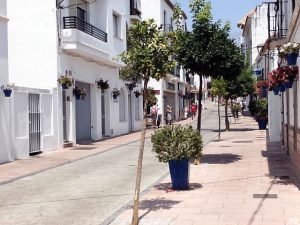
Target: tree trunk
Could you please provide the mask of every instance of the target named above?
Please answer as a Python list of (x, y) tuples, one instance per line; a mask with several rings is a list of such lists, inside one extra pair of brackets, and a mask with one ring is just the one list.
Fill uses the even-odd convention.
[(139, 223), (139, 214), (138, 216), (139, 208), (139, 204), (140, 186), (141, 182), (142, 166), (143, 157), (144, 149), (145, 137), (146, 133), (147, 113), (147, 105), (148, 101), (147, 97), (148, 93), (147, 87), (148, 81), (145, 81), (144, 84), (144, 95), (143, 95), (145, 99), (143, 111), (143, 125), (142, 129), (140, 147), (139, 152), (137, 169), (136, 180), (134, 198), (133, 212), (132, 221), (131, 225), (138, 225)]
[(199, 75), (200, 79), (199, 89), (198, 102), (199, 106), (198, 104), (198, 114), (197, 129), (200, 133), (201, 131), (201, 127), (202, 111), (202, 75)]
[(218, 124), (219, 131), (218, 135), (218, 139), (220, 142), (221, 136), (221, 123), (220, 108), (220, 96), (218, 96), (218, 121), (219, 119)]
[(230, 129), (229, 125), (228, 112), (228, 98), (225, 98), (225, 121), (226, 131), (229, 131)]

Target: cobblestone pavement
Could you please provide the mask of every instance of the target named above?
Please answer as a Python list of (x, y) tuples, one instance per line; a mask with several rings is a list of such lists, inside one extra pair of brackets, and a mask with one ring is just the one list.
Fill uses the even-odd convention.
[[(273, 145), (266, 145), (266, 131), (256, 129), (258, 124), (249, 117), (241, 117), (236, 124), (232, 124), (232, 132), (222, 133), (222, 141), (209, 143), (205, 148), (203, 157), (200, 165), (191, 165), (190, 182), (191, 189), (187, 191), (179, 191), (165, 192), (170, 186), (170, 177), (165, 178), (161, 183), (156, 185), (141, 198), (140, 213), (140, 225), (240, 225), (300, 225), (300, 183), (291, 171), (288, 163), (279, 146)], [(132, 209), (129, 207), (117, 216), (111, 225), (129, 225), (131, 220)]]

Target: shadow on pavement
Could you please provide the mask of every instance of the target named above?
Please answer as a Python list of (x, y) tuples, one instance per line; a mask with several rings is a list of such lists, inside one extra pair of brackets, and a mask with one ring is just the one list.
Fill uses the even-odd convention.
[(237, 161), (242, 159), (243, 158), (239, 155), (227, 153), (222, 153), (224, 154), (204, 154), (201, 159), (201, 163), (214, 164), (226, 164), (233, 163)]
[[(153, 187), (157, 190), (164, 190), (168, 192), (169, 189), (170, 191), (172, 187), (171, 183), (161, 183), (156, 185)], [(199, 189), (203, 187), (201, 184), (197, 183), (191, 183), (189, 184), (190, 186), (189, 190), (194, 190)]]
[(147, 210), (146, 212), (139, 216), (139, 221), (144, 217), (151, 212), (152, 212), (164, 209), (170, 209), (175, 205), (180, 203), (181, 201), (170, 200), (163, 198), (155, 198), (157, 199), (145, 200), (141, 201), (139, 204), (139, 209), (143, 210)]

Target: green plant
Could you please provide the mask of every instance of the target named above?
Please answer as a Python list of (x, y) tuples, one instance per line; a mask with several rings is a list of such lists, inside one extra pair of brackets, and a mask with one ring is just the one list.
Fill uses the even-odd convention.
[(257, 101), (256, 99), (255, 106), (256, 110), (255, 111), (255, 118), (257, 121), (262, 120), (267, 120), (268, 116), (268, 104), (266, 99), (258, 99)]
[(255, 116), (257, 110), (256, 107), (256, 101), (250, 101), (248, 107), (249, 111), (252, 116)]
[(298, 43), (290, 42), (286, 44), (285, 44), (280, 48), (279, 52), (279, 56), (282, 58), (286, 56), (288, 54), (294, 53), (298, 53), (300, 48), (300, 44)]
[(104, 81), (103, 80), (101, 77), (100, 79), (96, 81), (97, 85), (99, 89), (104, 89), (102, 90), (107, 89), (109, 88), (108, 80)]
[(58, 78), (57, 82), (58, 81), (60, 85), (64, 85), (68, 88), (72, 86), (72, 78), (70, 76), (66, 75), (62, 75)]
[(15, 85), (14, 83), (9, 83), (0, 87), (4, 90), (12, 90)]
[(155, 131), (151, 137), (151, 141), (153, 144), (153, 150), (157, 155), (158, 160), (161, 162), (167, 162), (170, 160), (176, 160), (197, 158), (201, 156), (201, 153), (203, 148), (203, 144), (201, 134), (197, 131), (192, 128), (192, 126), (186, 127), (178, 125), (180, 126), (166, 126), (161, 129)]

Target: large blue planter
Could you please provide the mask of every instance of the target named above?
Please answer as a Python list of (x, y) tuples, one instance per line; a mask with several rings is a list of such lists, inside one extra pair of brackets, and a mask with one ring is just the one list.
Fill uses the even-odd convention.
[(280, 92), (285, 92), (285, 87), (284, 83), (280, 83), (278, 86)]
[(293, 79), (290, 79), (286, 82), (284, 82), (284, 85), (286, 89), (288, 88), (292, 88), (293, 86)]
[(257, 75), (261, 75), (261, 70), (255, 70), (255, 74)]
[(169, 163), (169, 167), (172, 184), (172, 189), (175, 190), (185, 190), (189, 189), (189, 160), (185, 159), (183, 160), (170, 160)]
[(291, 54), (287, 54), (286, 57), (286, 58), (288, 65), (295, 65), (297, 62), (298, 53), (289, 53)]
[(273, 91), (274, 95), (278, 95), (279, 94), (279, 90), (278, 86), (274, 86), (276, 87), (273, 87)]
[(258, 121), (259, 130), (265, 130), (267, 125), (267, 120), (258, 120), (257, 123)]

